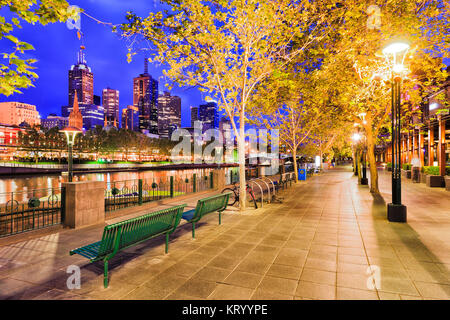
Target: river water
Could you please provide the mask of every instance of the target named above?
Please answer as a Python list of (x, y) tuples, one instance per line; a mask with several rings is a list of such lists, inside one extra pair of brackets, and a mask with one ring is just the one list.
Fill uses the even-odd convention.
[[(142, 179), (149, 183), (162, 181), (166, 181), (171, 175), (176, 179), (191, 179), (194, 173), (199, 177), (209, 175), (213, 169), (207, 168), (199, 169), (177, 170), (154, 170), (127, 172), (93, 173), (83, 174), (74, 174), (74, 181), (105, 181), (109, 184), (121, 181)], [(43, 196), (49, 193), (43, 190), (60, 189), (61, 183), (65, 181), (61, 175), (38, 175), (28, 176), (18, 175), (15, 177), (8, 177), (0, 178), (0, 204), (10, 199), (10, 193), (21, 193), (28, 194), (34, 190), (42, 190), (39, 196)], [(237, 175), (238, 169), (236, 166), (235, 168), (225, 168), (227, 180), (230, 180), (230, 171)]]

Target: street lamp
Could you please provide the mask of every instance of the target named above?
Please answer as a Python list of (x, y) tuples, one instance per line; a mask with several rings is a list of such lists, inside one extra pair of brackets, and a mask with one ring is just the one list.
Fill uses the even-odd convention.
[(67, 140), (68, 148), (68, 172), (69, 182), (72, 182), (73, 178), (73, 168), (72, 170), (73, 164), (73, 157), (72, 152), (75, 139), (77, 133), (81, 133), (82, 131), (77, 128), (73, 127), (67, 127), (63, 129), (62, 128), (61, 132), (64, 132), (66, 136)]
[(407, 209), (401, 202), (401, 154), (400, 150), (401, 140), (400, 131), (401, 127), (400, 123), (401, 115), (401, 93), (400, 95), (402, 76), (405, 72), (403, 64), (406, 54), (409, 48), (409, 44), (402, 42), (394, 42), (385, 47), (382, 51), (388, 63), (390, 69), (391, 83), (392, 107), (391, 111), (392, 117), (392, 203), (389, 203), (387, 207), (387, 212), (388, 220), (392, 222), (406, 222), (407, 214)]
[[(358, 167), (359, 169), (357, 153), (357, 149), (355, 146), (355, 150), (354, 167), (354, 175), (357, 176), (358, 176)], [(351, 137), (355, 144), (356, 145), (359, 141), (361, 138), (360, 134), (358, 133), (354, 133)]]

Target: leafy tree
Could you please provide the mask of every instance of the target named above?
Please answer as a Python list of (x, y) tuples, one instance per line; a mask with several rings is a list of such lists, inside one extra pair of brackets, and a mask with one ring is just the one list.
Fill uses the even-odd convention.
[[(389, 127), (389, 116), (391, 111), (390, 98), (390, 85), (383, 85), (384, 81), (376, 81), (383, 78), (390, 69), (385, 60), (379, 56), (380, 48), (388, 42), (403, 37), (410, 42), (411, 48), (406, 57), (405, 63), (410, 70), (409, 81), (403, 81), (402, 91), (410, 94), (410, 102), (403, 105), (405, 116), (411, 116), (411, 107), (417, 106), (427, 92), (413, 89), (418, 85), (434, 90), (446, 79), (447, 75), (436, 56), (449, 57), (448, 36), (443, 30), (449, 29), (450, 7), (448, 2), (415, 0), (411, 1), (391, 0), (373, 1), (381, 9), (381, 22), (377, 28), (368, 28), (367, 3), (354, 0), (342, 2), (346, 18), (333, 27), (324, 43), (329, 50), (319, 52), (323, 59), (320, 69), (323, 80), (321, 85), (337, 92), (333, 102), (341, 108), (342, 115), (347, 117), (349, 122), (355, 122), (364, 127), (367, 140), (371, 179), (370, 187), (372, 193), (379, 193), (377, 172), (374, 151), (378, 135), (384, 127)], [(359, 117), (360, 114), (365, 114), (365, 117)], [(390, 80), (387, 76), (386, 83)]]
[[(299, 1), (275, 0), (263, 1), (216, 0), (205, 2), (194, 0), (175, 1), (167, 0), (162, 1), (170, 6), (170, 10), (150, 14), (144, 19), (130, 12), (126, 15), (129, 22), (121, 26), (122, 35), (134, 43), (145, 40), (150, 44), (151, 60), (163, 64), (166, 68), (163, 73), (180, 86), (196, 86), (218, 101), (220, 107), (224, 109), (230, 119), (238, 143), (240, 170), (240, 208), (245, 209), (246, 194), (245, 189), (245, 134), (246, 112), (249, 106), (249, 101), (255, 89), (261, 82), (271, 76), (274, 70), (289, 62), (296, 57), (302, 55), (304, 49), (309, 47), (316, 39), (322, 37), (323, 26), (327, 24), (332, 13), (333, 1), (321, 1), (321, 6), (309, 1)], [(130, 47), (129, 60), (135, 54)]]
[(35, 67), (31, 66), (36, 62), (36, 59), (30, 59), (26, 58), (26, 51), (35, 50), (32, 44), (22, 41), (14, 35), (14, 29), (21, 28), (23, 23), (46, 25), (50, 23), (60, 22), (64, 22), (70, 18), (74, 17), (75, 11), (68, 10), (69, 4), (64, 0), (0, 0), (0, 8), (5, 12), (5, 7), (9, 8), (11, 18), (0, 16), (0, 39), (4, 38), (10, 42), (11, 48), (8, 52), (1, 52), (3, 61), (0, 65), (0, 94), (8, 96), (14, 93), (21, 93), (20, 89), (26, 88), (33, 86), (32, 82), (39, 77), (34, 71)]

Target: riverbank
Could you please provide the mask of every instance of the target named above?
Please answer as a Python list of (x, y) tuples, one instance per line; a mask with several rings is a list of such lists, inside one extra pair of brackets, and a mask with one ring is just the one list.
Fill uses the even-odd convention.
[[(188, 163), (186, 164), (75, 164), (73, 170), (75, 175), (76, 174), (96, 173), (138, 171), (155, 170), (175, 170), (196, 169), (226, 167), (238, 167), (238, 164), (196, 164)], [(0, 176), (5, 177), (20, 175), (47, 174), (60, 174), (67, 171), (67, 165), (63, 164), (35, 164), (1, 163), (0, 168)]]

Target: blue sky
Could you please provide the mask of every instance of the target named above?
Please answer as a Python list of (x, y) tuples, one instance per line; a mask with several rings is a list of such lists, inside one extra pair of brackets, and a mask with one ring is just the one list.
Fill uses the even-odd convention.
[[(36, 105), (42, 117), (46, 117), (50, 113), (61, 114), (61, 105), (68, 105), (68, 71), (72, 65), (76, 63), (78, 50), (81, 43), (78, 39), (75, 30), (70, 30), (65, 23), (50, 24), (44, 27), (40, 25), (30, 25), (23, 22), (23, 29), (16, 29), (13, 34), (23, 41), (29, 42), (35, 47), (36, 51), (29, 51), (28, 57), (36, 58), (38, 62), (34, 64), (39, 79), (34, 82), (35, 87), (21, 90), (24, 94), (17, 94), (7, 97), (0, 95), (0, 101), (18, 101)], [(135, 55), (130, 65), (126, 60), (127, 47), (125, 41), (120, 39), (118, 34), (112, 33), (110, 28), (100, 24), (82, 15), (81, 26), (84, 36), (86, 59), (94, 74), (94, 94), (101, 95), (102, 89), (109, 87), (120, 91), (120, 108), (132, 104), (132, 84), (133, 78), (144, 72), (144, 54)], [(72, 0), (68, 3), (81, 7), (90, 15), (100, 20), (115, 23), (125, 22), (125, 13), (132, 10), (139, 15), (146, 16), (149, 11), (155, 11), (162, 8), (158, 0)], [(202, 103), (204, 99), (200, 91), (194, 88), (174, 88), (170, 93), (180, 96), (182, 101), (182, 127), (190, 126), (190, 105), (196, 106)], [(162, 72), (163, 67), (156, 67), (150, 64), (149, 73), (159, 81), (159, 91), (166, 90), (164, 86), (165, 82)], [(11, 52), (10, 40), (3, 39), (0, 43), (0, 52)], [(2, 9), (2, 15), (8, 16), (9, 9)]]

